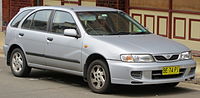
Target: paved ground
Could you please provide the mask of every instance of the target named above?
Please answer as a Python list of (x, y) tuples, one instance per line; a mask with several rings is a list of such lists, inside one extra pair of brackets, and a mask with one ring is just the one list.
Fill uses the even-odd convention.
[(196, 85), (191, 83), (183, 83), (179, 84), (177, 88), (163, 90), (165, 89), (158, 89), (151, 86), (147, 87), (141, 87), (119, 86), (115, 86), (113, 90), (110, 94), (96, 94), (91, 92), (85, 82), (84, 83), (81, 77), (54, 72), (38, 70), (33, 70), (30, 77), (24, 78), (18, 78), (13, 76), (10, 71), (9, 67), (5, 67), (5, 63), (3, 58), (0, 58), (0, 98), (53, 98), (102, 98), (102, 97), (106, 98), (110, 98), (141, 97), (159, 97), (168, 98), (172, 97), (181, 98), (188, 98), (190, 97), (195, 98), (199, 98), (200, 94), (200, 85)]
[(0, 32), (0, 46), (2, 46), (4, 42), (4, 32)]
[(3, 53), (2, 49), (4, 48), (2, 47), (4, 43), (4, 33), (2, 32), (0, 32), (0, 57), (4, 55), (1, 53)]

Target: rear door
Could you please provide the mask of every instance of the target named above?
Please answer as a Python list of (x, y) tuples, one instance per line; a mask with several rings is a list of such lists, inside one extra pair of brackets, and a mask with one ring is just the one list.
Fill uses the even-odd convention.
[(64, 29), (76, 29), (78, 33), (78, 28), (71, 14), (67, 12), (61, 11), (56, 11), (54, 12), (54, 16), (52, 19), (51, 28), (50, 32), (52, 32), (46, 35), (46, 40), (45, 55), (47, 58), (46, 63), (47, 61), (47, 66), (62, 68), (70, 70), (81, 71), (81, 52), (82, 42), (82, 38), (77, 38), (68, 36), (64, 36)]
[(21, 30), (18, 33), (18, 39), (17, 39), (22, 45), (27, 55), (28, 61), (30, 63), (45, 65), (44, 53), (45, 49), (46, 41), (45, 35), (47, 31), (48, 24), (49, 18), (51, 14), (52, 10), (40, 10), (38, 11), (33, 13), (25, 19), (21, 26)]

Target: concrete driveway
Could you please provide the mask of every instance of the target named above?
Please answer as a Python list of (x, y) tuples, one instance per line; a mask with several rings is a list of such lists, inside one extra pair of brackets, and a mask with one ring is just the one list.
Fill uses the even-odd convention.
[(193, 84), (189, 83), (180, 83), (177, 88), (171, 89), (159, 89), (152, 86), (139, 87), (127, 86), (123, 86), (115, 85), (113, 91), (109, 94), (96, 94), (90, 91), (90, 90), (87, 85), (88, 84), (82, 81), (84, 80), (80, 77), (66, 74), (49, 71), (37, 70), (33, 70), (30, 76), (31, 77), (23, 78), (18, 78), (13, 76), (9, 68), (9, 67), (6, 66), (3, 58), (0, 58), (0, 98), (123, 98), (144, 97), (155, 97), (168, 98), (172, 97), (179, 98), (199, 98), (200, 94), (200, 86), (198, 85)]

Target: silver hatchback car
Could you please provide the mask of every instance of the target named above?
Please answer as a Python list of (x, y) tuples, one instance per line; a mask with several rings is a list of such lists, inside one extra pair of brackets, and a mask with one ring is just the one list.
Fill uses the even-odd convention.
[(10, 66), (13, 74), (19, 77), (28, 76), (32, 68), (44, 69), (68, 73), (81, 76), (87, 81), (89, 86), (93, 92), (100, 93), (106, 92), (111, 88), (111, 84), (137, 85), (158, 84), (168, 87), (175, 87), (179, 82), (193, 79), (195, 76), (196, 63), (192, 58), (190, 49), (172, 40), (151, 33), (136, 21), (122, 11), (116, 9), (101, 7), (62, 6), (43, 6), (41, 7), (30, 7), (22, 8), (14, 18), (10, 22), (7, 27), (4, 49), (8, 66)]

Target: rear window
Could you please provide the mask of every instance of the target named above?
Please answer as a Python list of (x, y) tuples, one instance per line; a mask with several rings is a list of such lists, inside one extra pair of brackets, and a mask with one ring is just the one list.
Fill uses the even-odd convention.
[(12, 21), (11, 26), (12, 27), (18, 27), (18, 26), (21, 21), (28, 13), (32, 11), (33, 10), (26, 10), (22, 12)]

